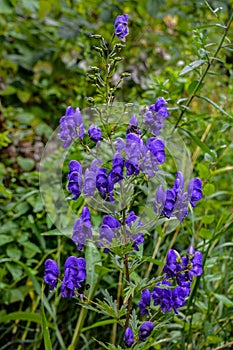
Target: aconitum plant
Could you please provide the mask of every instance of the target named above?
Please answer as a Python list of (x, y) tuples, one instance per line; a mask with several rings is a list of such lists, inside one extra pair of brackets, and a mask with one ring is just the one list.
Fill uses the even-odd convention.
[[(73, 227), (71, 239), (77, 251), (64, 262), (63, 277), (55, 260), (49, 259), (45, 261), (44, 281), (53, 290), (61, 285), (61, 294), (63, 298), (75, 298), (79, 305), (113, 319), (115, 324), (113, 331), (113, 343), (108, 345), (97, 340), (104, 348), (111, 349), (118, 343), (132, 349), (144, 343), (143, 349), (150, 349), (150, 341), (161, 318), (168, 313), (178, 314), (181, 308), (186, 305), (191, 293), (195, 279), (202, 275), (202, 254), (191, 245), (183, 257), (171, 247), (164, 258), (166, 261), (160, 274), (153, 274), (139, 281), (132, 281), (132, 274), (143, 262), (143, 245), (151, 244), (153, 227), (164, 224), (163, 229), (172, 221), (181, 224), (202, 197), (202, 181), (198, 178), (189, 179), (187, 186), (182, 171), (174, 169), (170, 177), (176, 175), (173, 184), (165, 187), (164, 181), (160, 183), (163, 167), (167, 160), (166, 143), (162, 135), (169, 117), (168, 102), (164, 97), (159, 97), (149, 106), (144, 107), (129, 116), (126, 124), (119, 125), (109, 118), (117, 87), (111, 85), (111, 74), (116, 69), (123, 44), (119, 43), (114, 44), (114, 40), (125, 41), (128, 34), (128, 14), (117, 16), (114, 25), (114, 32), (111, 40), (107, 42), (99, 35), (93, 35), (93, 39), (100, 41), (96, 47), (102, 59), (107, 61), (106, 71), (94, 67), (90, 76), (105, 104), (102, 109), (95, 105), (93, 109), (99, 118), (97, 124), (88, 123), (88, 119), (80, 109), (69, 106), (60, 121), (60, 129), (58, 136), (64, 147), (77, 156), (68, 162), (68, 170), (66, 191), (71, 202), (76, 204), (77, 212)], [(95, 285), (89, 293), (86, 283), (89, 277), (87, 272), (92, 270), (96, 276), (95, 268), (84, 256), (87, 246), (98, 251), (99, 256), (108, 254), (109, 258), (120, 273), (117, 295), (117, 300), (106, 291), (104, 300), (96, 299), (93, 291), (97, 290), (99, 281), (96, 277)], [(140, 215), (141, 204), (138, 197), (147, 182), (156, 185), (156, 191), (148, 190), (153, 198), (146, 203), (145, 212), (150, 212), (150, 221), (146, 214)], [(77, 323), (71, 348), (76, 348), (84, 318)], [(96, 220), (97, 212), (102, 221)], [(117, 336), (118, 330), (122, 337)], [(78, 153), (73, 151), (78, 147)], [(120, 81), (125, 77), (124, 72)], [(84, 317), (82, 312), (80, 317)]]

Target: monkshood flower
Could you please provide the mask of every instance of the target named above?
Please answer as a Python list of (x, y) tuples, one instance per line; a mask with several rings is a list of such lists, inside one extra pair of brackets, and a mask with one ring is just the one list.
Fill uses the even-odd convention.
[(151, 295), (155, 306), (160, 305), (162, 312), (165, 313), (172, 310), (172, 296), (171, 283), (165, 280), (163, 281), (158, 283), (153, 289), (153, 291)]
[(64, 277), (62, 283), (61, 289), (62, 297), (66, 297), (71, 298), (76, 295), (75, 294), (75, 289), (77, 289), (81, 288), (81, 284), (86, 278), (86, 262), (84, 258), (77, 258), (73, 256), (70, 256), (66, 261), (64, 267)]
[(114, 183), (111, 182), (111, 178), (109, 178), (107, 171), (105, 168), (100, 168), (97, 170), (96, 177), (96, 187), (98, 190), (100, 194), (103, 199), (109, 202), (113, 202), (114, 201), (113, 194)]
[(125, 35), (126, 37), (129, 33), (128, 24), (128, 16), (126, 13), (125, 15), (121, 15), (117, 16), (117, 17), (114, 24), (115, 34), (117, 37), (123, 41), (125, 41)]
[(71, 145), (72, 140), (78, 138), (83, 139), (84, 135), (84, 128), (82, 118), (82, 116), (79, 108), (76, 108), (76, 112), (70, 105), (66, 110), (66, 114), (60, 120), (60, 131), (58, 134), (59, 139), (63, 141), (64, 141), (63, 148), (67, 148)]
[(68, 183), (68, 190), (73, 194), (73, 198), (71, 199), (75, 200), (81, 195), (82, 183), (82, 167), (80, 163), (79, 162), (75, 160), (71, 160), (69, 164)]
[(92, 228), (90, 212), (88, 208), (89, 207), (83, 207), (83, 209), (79, 219), (77, 219), (74, 223), (74, 227), (73, 231), (72, 240), (73, 241), (78, 244), (77, 249), (81, 251), (86, 243), (87, 238), (91, 239), (92, 237)]
[(162, 185), (159, 186), (157, 191), (156, 196), (154, 203), (154, 210), (156, 214), (160, 213), (165, 216), (169, 218), (175, 215), (179, 221), (182, 222), (184, 218), (188, 215), (188, 208), (189, 202), (192, 206), (196, 206), (196, 202), (202, 198), (202, 183), (199, 178), (195, 178), (190, 181), (188, 185), (188, 192), (184, 192), (184, 181), (182, 173), (178, 171), (174, 184), (172, 188), (163, 192)]
[(124, 342), (125, 346), (129, 348), (133, 345), (134, 341), (134, 335), (132, 330), (129, 326), (128, 328), (126, 328), (124, 335)]
[(188, 193), (191, 205), (194, 207), (196, 206), (196, 202), (200, 200), (202, 197), (202, 183), (200, 179), (199, 178), (195, 178), (191, 180), (188, 185)]
[(147, 289), (146, 289), (142, 291), (140, 303), (139, 301), (138, 305), (140, 311), (140, 314), (149, 314), (148, 309), (150, 307), (151, 295), (150, 291)]
[[(139, 251), (139, 249), (138, 245), (143, 243), (144, 242), (144, 238), (142, 233), (138, 233), (133, 235), (131, 233), (127, 228), (126, 231), (127, 235), (129, 235), (131, 241), (133, 241), (133, 246), (134, 250)], [(135, 221), (136, 221), (136, 227), (143, 226), (138, 216), (137, 217), (133, 211), (131, 211), (126, 219), (126, 224), (130, 229)]]
[(123, 175), (124, 161), (122, 157), (119, 153), (115, 153), (112, 162), (112, 168), (108, 176), (108, 180), (114, 187), (114, 184), (122, 180), (124, 177)]
[(156, 165), (164, 163), (166, 159), (166, 155), (164, 150), (165, 146), (165, 145), (163, 140), (152, 137), (147, 140), (146, 145), (147, 148), (150, 152), (152, 156), (152, 161), (154, 158)]
[(60, 273), (59, 268), (57, 264), (54, 260), (50, 259), (47, 259), (44, 264), (45, 268), (44, 276), (44, 280), (46, 284), (50, 285), (50, 290), (54, 289), (56, 286), (58, 281), (58, 277)]
[(167, 254), (166, 263), (163, 270), (166, 274), (166, 278), (168, 279), (171, 278), (175, 278), (180, 271), (182, 270), (181, 259), (180, 255), (179, 254), (176, 250), (170, 249), (169, 250)]
[(84, 178), (83, 191), (85, 196), (93, 196), (95, 192), (96, 188), (96, 180), (97, 172), (99, 168), (98, 166), (101, 162), (100, 159), (94, 159), (91, 164), (89, 169), (86, 169), (85, 172)]
[(195, 251), (193, 246), (190, 246), (185, 257), (182, 258), (182, 267), (183, 273), (178, 274), (177, 277), (177, 283), (181, 286), (188, 286), (192, 283), (193, 277), (201, 276), (201, 275), (203, 271), (202, 267), (203, 257), (201, 252)]
[(112, 239), (117, 237), (117, 232), (121, 225), (119, 221), (110, 215), (105, 215), (103, 218), (102, 224), (99, 229), (100, 231), (99, 244), (100, 246), (105, 248), (105, 250), (103, 251), (108, 252), (109, 250), (108, 246), (109, 247), (112, 241)]
[(148, 340), (147, 339), (151, 333), (154, 327), (154, 323), (149, 321), (144, 322), (141, 326), (140, 326), (138, 334), (139, 335), (139, 339), (144, 342), (144, 341)]
[(166, 100), (162, 98), (158, 98), (155, 103), (147, 108), (143, 115), (143, 121), (144, 125), (148, 127), (151, 133), (152, 133), (157, 136), (159, 136), (162, 128), (164, 127), (164, 119), (168, 118), (170, 115), (166, 107), (165, 108)]
[(172, 290), (172, 307), (176, 314), (178, 314), (178, 313), (177, 309), (185, 305), (188, 295), (189, 297), (190, 292), (190, 288), (186, 287), (182, 287), (178, 286)]
[(88, 134), (91, 139), (95, 142), (97, 142), (101, 140), (102, 133), (99, 127), (95, 125), (91, 125), (88, 130)]

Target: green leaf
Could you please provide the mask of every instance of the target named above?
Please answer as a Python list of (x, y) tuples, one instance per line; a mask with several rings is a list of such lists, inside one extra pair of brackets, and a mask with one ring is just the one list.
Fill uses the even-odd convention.
[(217, 109), (227, 116), (231, 118), (232, 120), (233, 118), (233, 116), (228, 113), (221, 107), (213, 101), (210, 99), (206, 97), (202, 96), (195, 96), (206, 101), (212, 105)]
[(215, 293), (213, 293), (214, 297), (224, 304), (227, 307), (233, 307), (233, 301), (232, 301), (227, 297), (224, 295), (219, 294)]
[(19, 99), (22, 103), (24, 103), (28, 102), (31, 96), (31, 93), (29, 91), (17, 90), (17, 95)]
[(0, 193), (4, 196), (8, 198), (12, 198), (12, 192), (6, 188), (5, 187), (1, 181), (0, 184)]
[(22, 252), (17, 246), (18, 245), (12, 244), (11, 244), (7, 247), (6, 252), (8, 257), (13, 258), (19, 260), (21, 258)]
[(211, 174), (209, 168), (205, 165), (200, 163), (197, 165), (197, 169), (199, 173), (200, 178), (203, 179), (207, 179), (209, 178)]
[(113, 319), (109, 319), (111, 320), (106, 320), (97, 322), (89, 326), (82, 329), (82, 332), (84, 332), (90, 329), (96, 328), (98, 327), (102, 327), (106, 325), (117, 323), (117, 320)]
[(91, 243), (86, 247), (85, 254), (85, 258), (87, 262), (87, 274), (86, 283), (90, 285), (90, 287), (88, 291), (88, 295), (90, 299), (94, 292), (98, 282), (98, 274), (96, 273), (95, 266), (98, 265), (102, 265), (100, 253), (96, 246), (92, 243)]
[(40, 315), (35, 313), (29, 312), (24, 312), (20, 311), (18, 312), (14, 312), (0, 317), (0, 323), (3, 323), (14, 320), (15, 321), (17, 320), (34, 322), (40, 324), (42, 324), (42, 320)]
[(45, 315), (43, 303), (42, 304), (42, 329), (44, 340), (45, 350), (52, 350), (52, 346), (49, 332), (49, 329), (46, 317)]
[(0, 246), (8, 243), (13, 241), (14, 240), (13, 237), (12, 237), (8, 235), (4, 235), (0, 234)]
[(192, 71), (207, 62), (207, 60), (197, 60), (190, 63), (190, 64), (183, 68), (184, 69), (180, 72), (179, 76), (180, 74), (180, 76), (185, 74), (191, 71)]
[[(190, 85), (188, 87), (188, 94), (191, 95), (194, 91), (196, 87), (199, 83), (199, 81), (197, 80), (193, 80), (195, 81), (192, 81)], [(204, 85), (204, 83), (201, 83), (197, 91), (200, 91)]]
[(213, 221), (214, 223), (215, 215), (206, 215), (202, 217), (202, 222), (205, 224), (211, 224)]
[(212, 237), (212, 233), (209, 229), (201, 228), (199, 232), (199, 236), (204, 239), (211, 239)]
[(203, 194), (207, 196), (208, 196), (212, 195), (215, 191), (215, 186), (212, 184), (206, 184), (203, 189)]
[(21, 168), (26, 171), (30, 171), (34, 168), (35, 164), (34, 160), (33, 159), (25, 158), (24, 158), (20, 156), (18, 156), (17, 159), (17, 161)]
[(195, 142), (204, 152), (209, 154), (210, 155), (212, 156), (210, 157), (216, 158), (215, 153), (208, 148), (205, 143), (204, 143), (195, 135), (188, 130), (183, 128), (181, 128), (182, 131), (192, 137), (192, 138)]

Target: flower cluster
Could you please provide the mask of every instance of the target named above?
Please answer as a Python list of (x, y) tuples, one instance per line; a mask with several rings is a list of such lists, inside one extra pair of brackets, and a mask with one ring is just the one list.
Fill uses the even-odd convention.
[[(81, 283), (85, 281), (86, 277), (86, 262), (84, 258), (78, 258), (71, 255), (66, 261), (64, 267), (64, 276), (62, 281), (61, 290), (62, 297), (66, 297), (71, 298), (75, 295), (75, 291), (81, 288)], [(45, 264), (44, 280), (46, 284), (50, 285), (50, 290), (54, 289), (57, 285), (60, 272), (57, 263), (51, 259), (46, 259)]]
[[(110, 215), (106, 215), (103, 217), (102, 224), (99, 228), (98, 246), (103, 247), (105, 252), (109, 252), (110, 245), (113, 239), (117, 239), (118, 244), (125, 244), (131, 242), (133, 243), (133, 248), (138, 251), (139, 250), (138, 245), (143, 243), (144, 239), (143, 234), (139, 233), (133, 234), (131, 229), (133, 224), (135, 224), (137, 229), (143, 225), (132, 210), (126, 218), (126, 229), (124, 235), (121, 222), (112, 216)], [(88, 207), (84, 207), (81, 214), (79, 219), (74, 222), (74, 226), (72, 238), (73, 241), (78, 244), (77, 247), (78, 250), (82, 250), (87, 240), (92, 238), (92, 228), (90, 212)]]
[(202, 181), (198, 178), (194, 178), (189, 182), (188, 187), (188, 191), (184, 193), (184, 180), (182, 172), (178, 172), (174, 184), (172, 188), (163, 192), (162, 185), (159, 186), (157, 191), (156, 196), (154, 203), (154, 210), (156, 214), (160, 214), (165, 216), (169, 218), (173, 216), (177, 217), (177, 218), (181, 223), (188, 214), (188, 208), (189, 202), (193, 208), (196, 206), (196, 202), (202, 198)]
[(159, 305), (163, 313), (169, 312), (173, 309), (176, 313), (178, 313), (177, 309), (185, 305), (187, 299), (190, 293), (192, 280), (194, 276), (200, 276), (202, 273), (202, 253), (194, 250), (193, 246), (190, 246), (185, 257), (181, 258), (179, 254), (176, 250), (170, 249), (167, 254), (166, 263), (163, 270), (165, 274), (163, 281), (156, 284), (156, 285), (153, 289), (152, 293), (147, 289), (142, 291), (141, 299), (138, 305), (141, 314), (149, 314), (149, 311), (151, 300), (153, 300), (155, 306)]
[[(144, 342), (147, 340), (151, 333), (154, 327), (154, 323), (149, 321), (144, 321), (146, 322), (142, 323), (140, 327), (139, 326), (138, 335), (139, 339)], [(134, 344), (135, 338), (134, 340), (134, 335), (132, 330), (129, 326), (125, 331), (124, 336), (124, 343), (127, 348), (129, 348)]]

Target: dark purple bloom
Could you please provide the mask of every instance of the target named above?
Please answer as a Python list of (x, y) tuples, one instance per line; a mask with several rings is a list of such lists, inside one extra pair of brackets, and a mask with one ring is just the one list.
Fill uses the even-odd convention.
[(140, 314), (149, 314), (149, 313), (147, 308), (150, 307), (151, 295), (149, 290), (147, 289), (146, 289), (142, 291), (140, 303), (139, 301), (138, 305), (140, 312)]
[(128, 25), (128, 16), (126, 13), (125, 15), (121, 15), (117, 16), (117, 17), (114, 24), (115, 34), (117, 37), (123, 41), (125, 41), (125, 36), (127, 36), (129, 32)]
[(166, 278), (172, 278), (176, 277), (177, 273), (182, 270), (181, 263), (181, 259), (179, 254), (176, 250), (170, 249), (169, 250), (167, 254), (166, 263), (163, 270), (166, 274)]
[(161, 214), (162, 210), (163, 209), (166, 198), (166, 191), (163, 191), (162, 185), (161, 184), (158, 188), (157, 192), (156, 193), (156, 197), (154, 203), (154, 212), (157, 214)]
[(149, 107), (149, 109), (155, 112), (157, 112), (167, 104), (166, 100), (163, 97), (159, 97), (161, 98), (158, 98), (154, 104)]
[(66, 297), (70, 298), (74, 296), (75, 294), (75, 289), (77, 289), (81, 287), (81, 283), (86, 279), (86, 262), (84, 258), (77, 258), (73, 256), (70, 256), (66, 261), (64, 267), (64, 277), (62, 283), (61, 291), (62, 293), (62, 297)]
[(103, 168), (99, 168), (97, 171), (96, 176), (96, 187), (98, 190), (102, 198), (107, 201), (112, 202), (114, 201), (113, 194), (112, 192), (114, 184), (112, 183), (110, 178), (108, 176), (107, 170)]
[(134, 335), (131, 328), (129, 327), (128, 327), (125, 332), (124, 335), (124, 342), (125, 346), (129, 348), (133, 345), (134, 341)]
[(177, 310), (179, 308), (185, 305), (187, 297), (189, 296), (190, 292), (190, 288), (177, 286), (177, 287), (173, 289), (172, 294), (172, 306), (176, 314), (178, 313)]
[(91, 164), (90, 169), (86, 169), (84, 177), (83, 191), (85, 196), (93, 196), (95, 192), (96, 188), (96, 177), (98, 169), (99, 169), (97, 165), (101, 163), (102, 162), (98, 159), (94, 159)]
[(160, 135), (161, 130), (164, 126), (164, 119), (168, 118), (170, 115), (166, 107), (165, 106), (166, 102), (163, 98), (159, 98), (156, 102), (144, 111), (143, 118), (143, 122), (147, 128), (149, 128), (150, 132), (157, 136)]
[(171, 310), (172, 306), (172, 292), (171, 287), (170, 289), (171, 283), (169, 282), (164, 280), (156, 285), (157, 286), (153, 288), (152, 297), (153, 301), (154, 299), (154, 305), (160, 305), (162, 312), (164, 313)]
[(78, 107), (75, 112), (71, 106), (68, 106), (66, 110), (66, 114), (60, 120), (60, 131), (58, 134), (59, 139), (63, 141), (64, 141), (63, 148), (67, 148), (71, 145), (72, 139), (78, 138), (83, 139), (84, 135), (84, 129), (81, 112), (80, 111)]
[(110, 181), (113, 185), (118, 182), (122, 180), (124, 177), (123, 175), (124, 161), (122, 157), (119, 153), (116, 153), (113, 158), (112, 163), (112, 169), (109, 174), (109, 183)]
[(92, 227), (90, 213), (88, 207), (84, 207), (81, 214), (79, 219), (77, 219), (74, 223), (74, 227), (73, 231), (72, 240), (78, 244), (77, 250), (82, 250), (85, 244), (86, 244), (86, 240), (87, 238), (91, 239), (92, 237)]
[(202, 196), (202, 181), (198, 178), (194, 178), (189, 182), (188, 187), (188, 193), (192, 207), (195, 207), (197, 201), (201, 200)]
[(195, 251), (193, 258), (190, 259), (192, 266), (191, 270), (189, 271), (189, 275), (192, 279), (193, 276), (200, 276), (202, 273), (203, 272), (202, 267), (202, 259), (203, 261), (202, 253), (197, 251)]
[[(110, 244), (113, 238), (116, 238), (116, 235), (117, 231), (121, 225), (119, 221), (113, 217), (109, 215), (105, 215), (103, 219), (103, 224), (99, 227), (100, 233), (99, 244), (101, 247), (105, 247), (105, 248), (110, 246)], [(107, 248), (106, 252), (109, 249)]]
[(141, 326), (140, 326), (138, 334), (139, 335), (139, 339), (142, 341), (146, 341), (149, 336), (151, 333), (154, 327), (154, 323), (149, 321), (144, 322)]
[(91, 125), (88, 130), (88, 133), (91, 139), (95, 142), (97, 142), (101, 140), (102, 133), (99, 127), (95, 125)]
[(58, 281), (58, 277), (60, 273), (57, 263), (53, 260), (51, 259), (47, 259), (44, 264), (45, 268), (44, 276), (44, 280), (46, 284), (50, 285), (50, 290), (54, 289), (56, 286)]
[(134, 250), (139, 251), (139, 249), (138, 245), (142, 244), (144, 242), (144, 238), (142, 233), (138, 233), (138, 234), (133, 235), (131, 239), (132, 242), (133, 240), (133, 246)]
[(71, 160), (69, 164), (68, 183), (68, 190), (73, 194), (73, 198), (71, 199), (75, 200), (81, 195), (82, 183), (82, 169), (81, 165), (78, 161), (74, 160)]
[(157, 164), (161, 164), (165, 162), (166, 156), (164, 149), (165, 145), (163, 140), (152, 137), (147, 140), (146, 146), (154, 157)]

